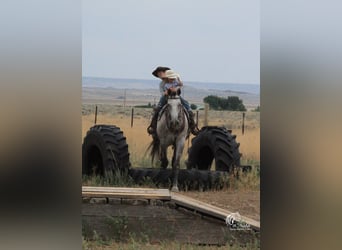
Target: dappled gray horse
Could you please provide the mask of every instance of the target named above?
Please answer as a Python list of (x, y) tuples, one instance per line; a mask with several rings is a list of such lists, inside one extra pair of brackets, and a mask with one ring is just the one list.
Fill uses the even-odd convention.
[(161, 162), (161, 167), (165, 169), (168, 165), (167, 152), (168, 147), (172, 146), (174, 151), (172, 161), (173, 178), (173, 182), (172, 191), (178, 191), (178, 172), (180, 165), (180, 159), (182, 155), (185, 141), (188, 135), (188, 121), (187, 116), (183, 107), (181, 103), (180, 96), (180, 89), (174, 90), (169, 89), (168, 92), (167, 104), (162, 108), (157, 124), (157, 130), (156, 130), (158, 138), (154, 139), (150, 146), (151, 149), (152, 163), (156, 155)]

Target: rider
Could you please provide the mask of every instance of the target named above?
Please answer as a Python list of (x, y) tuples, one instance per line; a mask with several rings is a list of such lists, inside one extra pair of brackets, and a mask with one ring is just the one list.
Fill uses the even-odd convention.
[[(171, 88), (179, 88), (183, 86), (183, 84), (178, 74), (166, 67), (158, 67), (152, 74), (157, 77), (162, 79), (160, 86), (161, 97), (159, 102), (154, 112), (152, 120), (150, 125), (147, 130), (149, 134), (155, 136), (156, 134), (157, 121), (159, 112), (166, 103), (167, 101), (166, 97), (167, 95), (167, 90)], [(197, 135), (199, 131), (196, 124), (194, 120), (194, 115), (192, 111), (188, 102), (180, 96), (181, 103), (187, 111), (189, 115), (189, 127), (192, 134)]]

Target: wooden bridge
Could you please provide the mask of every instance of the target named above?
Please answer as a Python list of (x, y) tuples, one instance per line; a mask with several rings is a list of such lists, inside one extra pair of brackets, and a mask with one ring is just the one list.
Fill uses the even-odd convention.
[[(215, 218), (224, 222), (226, 219), (232, 212), (206, 203), (186, 196), (175, 192), (171, 192), (167, 189), (139, 188), (110, 187), (98, 187), (82, 186), (82, 197), (95, 198), (104, 198), (108, 199), (110, 198), (133, 199), (140, 199), (153, 200), (170, 201), (174, 203), (175, 205), (201, 214), (210, 217)], [(251, 228), (256, 231), (260, 231), (260, 222), (246, 217), (241, 215), (242, 222), (249, 224)]]

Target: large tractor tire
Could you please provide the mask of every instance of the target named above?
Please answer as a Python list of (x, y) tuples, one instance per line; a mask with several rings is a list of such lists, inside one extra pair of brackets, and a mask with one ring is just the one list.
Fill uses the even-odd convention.
[[(184, 191), (191, 190), (211, 190), (209, 189), (220, 190), (225, 186), (229, 185), (230, 176), (228, 172), (220, 171), (211, 171), (192, 169), (179, 169), (178, 184), (179, 189)], [(139, 185), (152, 182), (159, 188), (171, 188), (172, 184), (173, 177), (173, 173), (172, 169), (140, 168), (129, 168), (129, 175), (135, 183)]]
[(91, 127), (83, 141), (82, 150), (82, 175), (104, 175), (109, 172), (113, 172), (118, 170), (123, 171), (128, 171), (130, 166), (129, 157), (128, 146), (126, 142), (126, 138), (120, 128), (115, 126), (107, 125), (96, 125)]
[(189, 155), (187, 164), (187, 168), (190, 169), (195, 168), (201, 170), (210, 170), (212, 162), (215, 158), (216, 171), (224, 171), (231, 172), (235, 166), (240, 166), (240, 159), (241, 155), (239, 151), (239, 146), (240, 144), (236, 142), (236, 135), (232, 135), (230, 131), (223, 127), (212, 127), (208, 126), (202, 128), (200, 132), (196, 137), (192, 139), (192, 145), (189, 151)]

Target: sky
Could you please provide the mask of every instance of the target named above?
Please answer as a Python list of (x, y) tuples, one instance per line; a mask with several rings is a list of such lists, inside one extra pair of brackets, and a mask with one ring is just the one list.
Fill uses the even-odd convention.
[(252, 0), (148, 0), (83, 0), (82, 13), (82, 75), (86, 76), (139, 79), (155, 79), (150, 73), (158, 66), (168, 66), (181, 75), (183, 82), (192, 81), (224, 83), (260, 83), (260, 43), (259, 0)]

